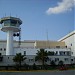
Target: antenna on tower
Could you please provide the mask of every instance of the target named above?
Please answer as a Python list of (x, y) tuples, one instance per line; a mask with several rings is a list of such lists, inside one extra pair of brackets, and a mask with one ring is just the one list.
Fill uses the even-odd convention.
[(13, 36), (16, 37), (16, 35), (19, 39), (18, 44), (19, 49), (20, 48), (21, 42), (21, 27), (18, 33), (14, 33)]
[(48, 32), (48, 30), (46, 30), (47, 42), (47, 47), (50, 48), (49, 43)]
[(46, 33), (47, 35), (47, 42), (48, 40), (48, 29)]
[(6, 12), (4, 16), (5, 18), (6, 16)]
[(10, 16), (11, 18), (11, 14), (10, 12)]
[(19, 36), (19, 48), (21, 44), (21, 29), (20, 27)]
[(17, 18), (17, 13), (16, 16)]

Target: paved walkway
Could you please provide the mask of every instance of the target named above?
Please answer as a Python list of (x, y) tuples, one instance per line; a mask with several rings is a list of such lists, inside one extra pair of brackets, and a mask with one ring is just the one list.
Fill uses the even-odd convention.
[(0, 72), (0, 75), (75, 75), (75, 70), (69, 70), (65, 71), (32, 71), (20, 72), (15, 71), (17, 72)]

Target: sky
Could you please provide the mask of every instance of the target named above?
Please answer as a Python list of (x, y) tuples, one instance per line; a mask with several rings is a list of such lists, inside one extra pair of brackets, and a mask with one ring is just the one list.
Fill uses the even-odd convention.
[[(57, 40), (61, 38), (67, 34), (74, 30), (74, 26), (75, 24), (74, 19), (75, 15), (74, 14), (75, 0), (0, 0), (0, 18), (8, 16), (11, 16), (20, 18), (22, 20), (21, 31), (21, 40), (48, 40), (46, 39), (51, 40)], [(6, 33), (1, 31), (0, 32), (0, 40), (6, 40)], [(16, 36), (14, 39), (18, 40), (18, 39)]]

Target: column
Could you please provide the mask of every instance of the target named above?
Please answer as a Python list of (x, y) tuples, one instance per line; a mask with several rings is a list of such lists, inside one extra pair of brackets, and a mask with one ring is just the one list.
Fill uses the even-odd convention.
[(13, 31), (7, 31), (7, 44), (6, 55), (13, 55)]

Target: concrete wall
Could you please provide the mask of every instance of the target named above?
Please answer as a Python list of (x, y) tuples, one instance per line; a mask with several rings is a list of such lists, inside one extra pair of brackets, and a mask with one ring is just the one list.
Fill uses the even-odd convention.
[(65, 48), (65, 42), (61, 42), (53, 41), (36, 41), (36, 43), (35, 47), (38, 48), (57, 48), (55, 47), (60, 46), (60, 48)]

